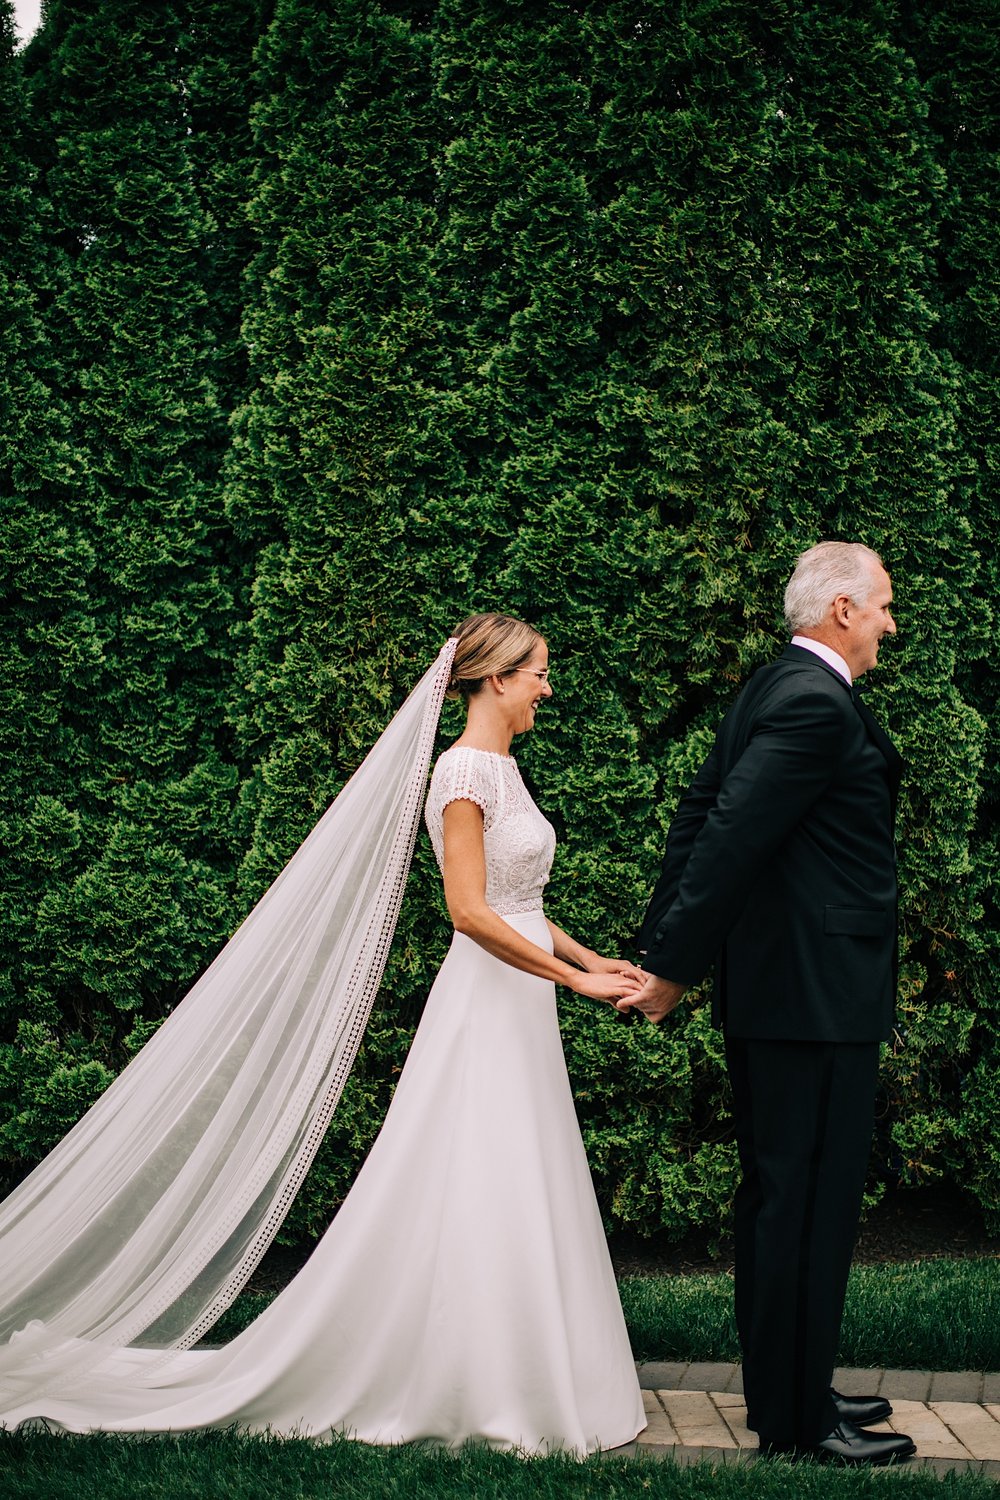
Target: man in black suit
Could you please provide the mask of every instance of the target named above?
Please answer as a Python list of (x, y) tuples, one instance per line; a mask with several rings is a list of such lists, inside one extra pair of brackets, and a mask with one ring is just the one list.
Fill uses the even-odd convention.
[(843, 1397), (830, 1386), (872, 1135), (879, 1043), (891, 1034), (896, 976), (896, 886), (893, 828), (902, 761), (852, 686), (875, 663), (881, 637), (895, 632), (890, 581), (877, 555), (861, 545), (827, 541), (802, 554), (785, 593), (785, 615), (793, 639), (780, 658), (754, 674), (718, 730), (713, 749), (681, 801), (669, 831), (665, 860), (642, 929), (648, 980), (640, 993), (618, 1003), (659, 1022), (716, 961), (714, 1016), (724, 1029), (742, 1177), (736, 1200), (736, 1308), (748, 1417), (765, 1452), (813, 1454), (850, 1463), (887, 1463), (916, 1451), (907, 1436), (863, 1430), (892, 1413), (885, 1399)]

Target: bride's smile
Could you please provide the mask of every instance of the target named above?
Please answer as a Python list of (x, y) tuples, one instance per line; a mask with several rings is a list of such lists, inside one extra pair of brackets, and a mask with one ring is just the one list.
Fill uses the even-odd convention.
[(512, 735), (526, 732), (534, 726), (536, 712), (541, 702), (552, 696), (553, 690), (548, 678), (548, 648), (543, 642), (524, 666), (513, 669), (511, 675), (503, 679), (506, 692), (510, 694), (509, 712), (512, 720)]

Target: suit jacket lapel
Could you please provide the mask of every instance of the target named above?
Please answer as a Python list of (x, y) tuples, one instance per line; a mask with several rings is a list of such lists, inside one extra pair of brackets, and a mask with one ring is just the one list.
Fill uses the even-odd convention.
[(878, 723), (871, 711), (864, 702), (859, 692), (855, 690), (852, 694), (859, 716), (873, 742), (881, 752), (888, 765), (894, 801), (901, 779), (903, 763), (902, 758), (889, 737)]

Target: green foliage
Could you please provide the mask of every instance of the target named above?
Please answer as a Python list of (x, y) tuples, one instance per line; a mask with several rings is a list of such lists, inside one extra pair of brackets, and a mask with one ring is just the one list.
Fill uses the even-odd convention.
[[(963, 590), (953, 607), (969, 612), (974, 629), (986, 605), (995, 608), (1000, 586), (1000, 515), (996, 478), (1000, 461), (1000, 364), (996, 336), (999, 307), (1000, 229), (990, 207), (1000, 186), (1000, 40), (990, 6), (959, 0), (942, 7), (924, 2), (903, 12), (903, 36), (924, 81), (930, 132), (947, 184), (938, 260), (939, 343), (960, 369), (957, 446), (952, 463), (957, 506), (967, 520), (978, 556), (978, 577), (973, 591)], [(956, 1102), (958, 1171), (983, 1205), (992, 1228), (1000, 1227), (1000, 1065), (997, 954), (1000, 949), (1000, 868), (997, 833), (1000, 810), (1000, 687), (994, 629), (990, 650), (962, 651), (955, 665), (955, 685), (980, 717), (986, 732), (977, 797), (968, 799), (973, 818), (961, 882), (956, 889), (958, 911), (931, 936), (931, 947), (942, 951), (946, 986), (961, 988), (972, 1027), (967, 1063), (953, 1065), (952, 1097)], [(935, 749), (939, 767), (965, 783), (969, 762), (961, 763), (965, 724), (951, 712)]]
[[(628, 950), (656, 870), (671, 812), (741, 681), (781, 644), (780, 591), (795, 553), (824, 535), (875, 544), (893, 572), (901, 629), (871, 690), (909, 765), (899, 828), (904, 936), (898, 1033), (885, 1058), (872, 1198), (886, 1181), (957, 1177), (994, 1218), (1000, 1210), (996, 1031), (998, 680), (991, 639), (998, 590), (996, 482), (997, 37), (987, 8), (970, 2), (826, 6), (806, 0), (681, 0), (668, 17), (625, 0), (574, 9), (544, 0), (353, 0), (231, 7), (54, 0), (25, 61), (2, 54), (0, 97), (14, 124), (0, 144), (1, 278), (0, 399), (19, 421), (0, 434), (9, 647), (0, 689), (11, 727), (0, 790), (13, 855), (1, 899), (0, 1109), (6, 1158), (27, 1164), (155, 1025), (276, 873), (368, 748), (455, 622), (491, 606), (530, 618), (550, 641), (555, 696), (517, 756), (561, 838), (548, 903), (554, 920), (601, 950)], [(720, 1237), (736, 1172), (720, 1046), (701, 992), (659, 1031), (578, 1002), (562, 1010), (567, 1058), (599, 1193), (609, 1224)], [(449, 933), (430, 848), (421, 840), (381, 999), (344, 1099), (285, 1233), (312, 1236), (327, 1222), (375, 1134)], [(449, 706), (441, 743), (461, 725)]]
[[(80, 846), (81, 817), (71, 790), (81, 766), (66, 725), (96, 681), (102, 654), (89, 591), (96, 553), (70, 503), (79, 472), (66, 405), (53, 394), (55, 356), (46, 341), (37, 292), (40, 229), (35, 174), (28, 157), (30, 114), (21, 58), (14, 52), (10, 6), (0, 8), (0, 388), (0, 600), (5, 646), (0, 666), (0, 840), (4, 849), (4, 878), (0, 898), (0, 1017), (4, 1018), (1, 1098), (14, 1119), (3, 1128), (13, 1156), (38, 1154), (39, 1136), (21, 1127), (24, 1116), (47, 1110), (51, 1083), (42, 1060), (60, 1050), (45, 1030), (30, 1035), (40, 1046), (12, 1044), (18, 1019), (29, 1016), (57, 1025), (59, 1013), (48, 979), (42, 995), (30, 995), (23, 970), (34, 951), (38, 905)], [(111, 1077), (106, 1074), (95, 1092), (75, 1099), (77, 1115)]]
[[(15, 561), (7, 604), (13, 646), (6, 675), (15, 738), (0, 790), (14, 854), (5, 893), (5, 979), (0, 992), (0, 1042), (8, 1054), (1, 1108), (19, 1123), (5, 1135), (9, 1160), (30, 1162), (64, 1128), (72, 1097), (86, 1104), (126, 1058), (121, 1043), (137, 1017), (160, 1018), (235, 926), (232, 812), (238, 778), (226, 719), (236, 561), (223, 513), (219, 471), (227, 429), (214, 392), (218, 345), (207, 316), (210, 299), (202, 253), (212, 228), (192, 184), (195, 141), (176, 71), (183, 34), (175, 6), (151, 5), (138, 14), (113, 0), (87, 7), (56, 0), (24, 62), (30, 95), (15, 141), (21, 178), (33, 182), (32, 210), (10, 255), (20, 257), (24, 337), (7, 352), (11, 380), (34, 399), (11, 401), (21, 429), (4, 433), (11, 447), (4, 545)], [(46, 1081), (16, 1029), (24, 1019), (49, 1027), (59, 1066)], [(83, 1052), (67, 1076), (62, 1056), (69, 1036)]]

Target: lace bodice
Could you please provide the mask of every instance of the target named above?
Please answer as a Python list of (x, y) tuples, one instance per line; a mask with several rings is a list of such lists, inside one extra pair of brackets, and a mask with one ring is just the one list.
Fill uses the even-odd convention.
[(456, 745), (442, 754), (435, 765), (424, 815), (439, 867), (443, 869), (443, 812), (450, 801), (471, 800), (483, 810), (487, 877), (486, 902), (500, 916), (540, 910), (555, 848), (555, 831), (531, 799), (513, 757)]

